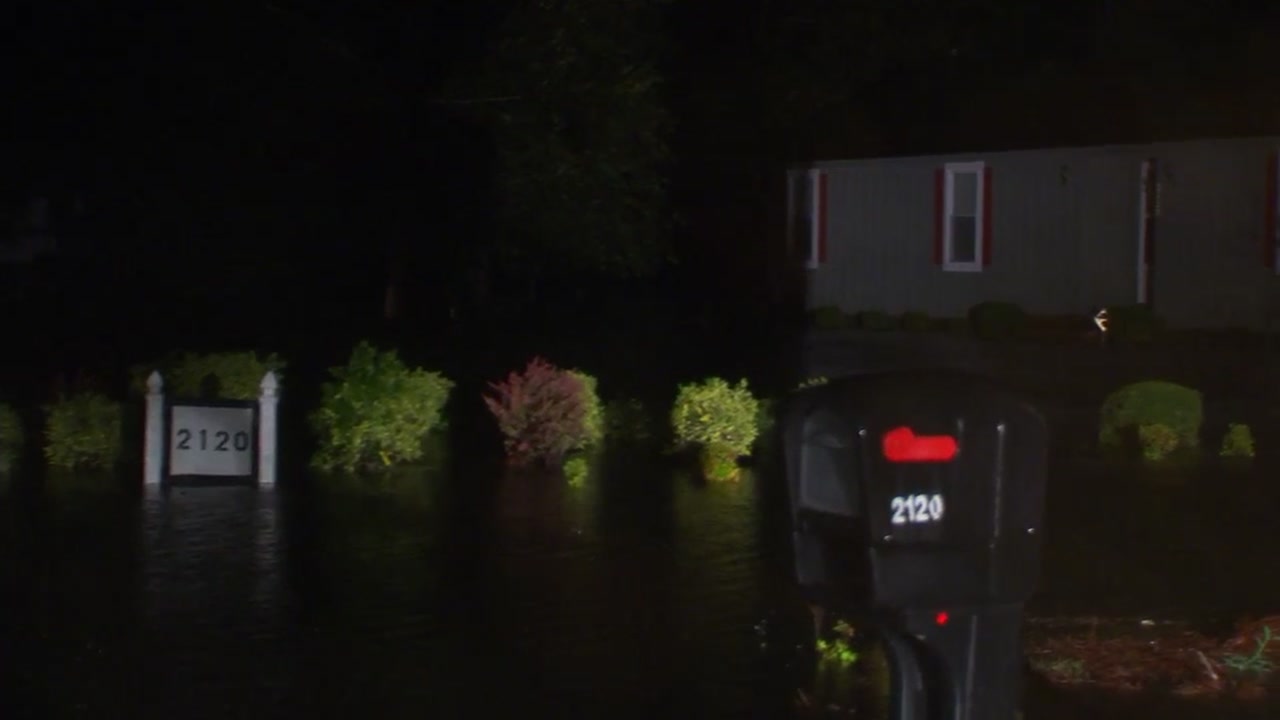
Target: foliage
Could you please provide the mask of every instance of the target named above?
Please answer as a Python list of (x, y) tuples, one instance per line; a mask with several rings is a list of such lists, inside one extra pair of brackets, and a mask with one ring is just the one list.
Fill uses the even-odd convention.
[(565, 461), (563, 471), (569, 485), (573, 487), (580, 487), (584, 485), (589, 474), (590, 464), (588, 459), (580, 455), (574, 455)]
[(46, 418), (44, 455), (50, 466), (68, 470), (109, 470), (121, 459), (122, 445), (123, 411), (121, 404), (104, 395), (93, 392), (81, 392), (70, 396), (64, 396), (45, 408)]
[(837, 306), (824, 306), (815, 309), (810, 313), (812, 326), (816, 329), (823, 330), (831, 330), (842, 329), (848, 326), (848, 319), (844, 312)]
[(1151, 341), (1164, 330), (1164, 321), (1155, 314), (1149, 305), (1141, 304), (1107, 307), (1107, 337), (1123, 341), (1136, 342)]
[(1117, 448), (1123, 445), (1123, 432), (1128, 429), (1163, 424), (1175, 433), (1180, 447), (1195, 448), (1199, 446), (1199, 434), (1203, 416), (1201, 394), (1196, 390), (1167, 381), (1151, 380), (1127, 385), (1112, 393), (1103, 404), (1100, 414), (1099, 444), (1104, 447)]
[(598, 383), (596, 378), (577, 369), (568, 371), (581, 382), (583, 389), (583, 398), (586, 408), (584, 420), (585, 440), (583, 446), (575, 449), (581, 449), (599, 444), (604, 439), (606, 428), (605, 410), (597, 391)]
[(606, 403), (604, 412), (606, 425), (606, 435), (612, 439), (636, 441), (644, 441), (650, 439), (651, 435), (650, 420), (647, 410), (640, 401), (632, 398), (611, 401)]
[(280, 376), (288, 364), (274, 352), (261, 359), (255, 351), (242, 351), (205, 354), (187, 353), (167, 356), (156, 363), (134, 365), (130, 370), (130, 387), (135, 394), (145, 394), (147, 379), (152, 371), (159, 371), (162, 376), (166, 393), (174, 397), (189, 398), (202, 398), (206, 378), (215, 377), (219, 398), (233, 400), (255, 400), (260, 396), (262, 378), (270, 371)]
[(1179, 447), (1179, 435), (1176, 430), (1162, 423), (1138, 425), (1138, 435), (1144, 459), (1151, 461), (1160, 461), (1169, 457)]
[(699, 466), (704, 478), (714, 481), (729, 481), (737, 479), (740, 473), (740, 469), (737, 461), (739, 454), (737, 450), (725, 443), (712, 442), (701, 445), (699, 449)]
[(558, 465), (569, 452), (586, 447), (589, 441), (587, 388), (579, 375), (556, 367), (540, 357), (534, 357), (522, 372), (512, 371), (504, 381), (489, 384), (493, 394), (484, 396), (484, 402), (497, 421), (509, 460), (518, 464), (541, 462), (548, 465)]
[(17, 463), (25, 443), (25, 435), (21, 418), (15, 409), (9, 405), (0, 403), (0, 474), (6, 474), (14, 469)]
[(407, 367), (394, 351), (380, 351), (365, 340), (354, 348), (347, 364), (329, 369), (331, 380), (323, 384), (320, 407), (310, 416), (311, 424), (319, 439), (319, 448), (311, 463), (319, 469), (348, 471), (415, 461), (424, 456), (424, 443), (430, 432), (440, 424), (442, 412), (454, 384), (441, 374)]
[(825, 385), (829, 383), (829, 379), (823, 376), (814, 376), (803, 381), (797, 386), (796, 390), (802, 390), (814, 387)]
[(1008, 302), (990, 301), (974, 305), (969, 312), (970, 325), (977, 336), (985, 340), (1002, 340), (1018, 337), (1024, 332), (1027, 320), (1025, 312), (1016, 304)]
[(898, 329), (897, 319), (885, 312), (876, 310), (859, 312), (856, 319), (857, 325), (860, 329), (871, 331), (886, 331)]
[(1226, 458), (1253, 458), (1255, 452), (1254, 439), (1250, 428), (1247, 424), (1235, 423), (1230, 423), (1222, 441), (1220, 456)]
[(1256, 648), (1251, 655), (1235, 654), (1226, 655), (1223, 659), (1223, 664), (1232, 671), (1242, 674), (1262, 675), (1270, 672), (1274, 669), (1274, 665), (1264, 654), (1267, 647), (1274, 638), (1270, 626), (1263, 625), (1259, 635), (1255, 640)]
[(816, 643), (817, 650), (823, 660), (837, 663), (842, 666), (846, 667), (857, 662), (860, 654), (854, 649), (852, 642), (855, 632), (854, 627), (844, 620), (838, 620), (834, 628), (836, 636), (832, 639), (819, 638)]
[(490, 131), (496, 151), (500, 256), (507, 267), (616, 276), (646, 275), (656, 270), (668, 251), (666, 238), (671, 216), (667, 193), (668, 136), (670, 123), (652, 45), (662, 38), (656, 27), (661, 3), (654, 0), (541, 0), (515, 4), (490, 38), (482, 63), (463, 63), (464, 72), (450, 79), (450, 93), (459, 97), (457, 107), (474, 115)]
[(907, 311), (901, 316), (900, 325), (904, 330), (912, 332), (926, 332), (934, 329), (934, 324), (929, 315), (923, 312), (913, 311)]
[(713, 377), (702, 382), (686, 384), (679, 387), (671, 418), (675, 438), (678, 444), (703, 446), (718, 444), (732, 450), (739, 456), (748, 454), (759, 432), (758, 423), (759, 403), (751, 392), (745, 379), (734, 386), (720, 378)]

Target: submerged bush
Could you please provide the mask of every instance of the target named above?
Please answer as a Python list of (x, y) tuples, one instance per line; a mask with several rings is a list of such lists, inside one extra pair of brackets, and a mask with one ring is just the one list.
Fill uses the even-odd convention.
[[(671, 416), (674, 439), (679, 446), (698, 448), (702, 455), (704, 471), (718, 472), (724, 469), (723, 459), (730, 456), (735, 460), (750, 453), (752, 446), (759, 434), (759, 419), (760, 403), (752, 394), (745, 379), (733, 386), (721, 378), (711, 378), (703, 382), (680, 385)], [(719, 476), (708, 474), (713, 479)]]
[(1009, 302), (988, 301), (974, 305), (969, 312), (969, 321), (974, 333), (980, 338), (986, 340), (1001, 340), (1017, 337), (1022, 334), (1026, 325), (1026, 314), (1019, 305)]
[(351, 471), (417, 461), (425, 454), (424, 444), (431, 431), (441, 424), (441, 413), (455, 384), (440, 374), (406, 366), (394, 351), (380, 351), (364, 340), (355, 347), (346, 365), (329, 369), (332, 380), (323, 384), (321, 404), (309, 420), (319, 439), (319, 448), (311, 463), (318, 469)]
[(1225, 458), (1253, 458), (1255, 453), (1254, 440), (1250, 427), (1246, 424), (1230, 423), (1223, 438), (1219, 454)]
[(606, 426), (605, 410), (598, 393), (598, 383), (595, 377), (582, 371), (575, 369), (568, 371), (581, 382), (583, 389), (583, 400), (585, 404), (584, 426), (585, 438), (583, 446), (574, 449), (582, 449), (599, 444), (605, 438)]
[(738, 452), (728, 445), (721, 443), (711, 443), (699, 447), (699, 465), (704, 478), (715, 481), (727, 481), (735, 479), (740, 471), (738, 464)]
[(560, 465), (569, 452), (587, 447), (592, 440), (588, 388), (580, 373), (560, 369), (539, 357), (534, 357), (522, 372), (512, 371), (504, 381), (489, 383), (492, 393), (484, 396), (484, 402), (496, 419), (504, 440), (504, 445), (509, 461), (518, 464), (536, 462), (551, 466)]
[(1178, 432), (1169, 426), (1162, 423), (1144, 424), (1138, 427), (1138, 436), (1144, 459), (1151, 461), (1161, 461), (1166, 459), (1179, 447), (1180, 441)]
[(65, 396), (45, 408), (46, 420), (44, 453), (49, 466), (65, 470), (105, 470), (113, 468), (121, 459), (123, 415), (121, 404), (104, 395), (93, 392), (83, 392)]
[[(1099, 444), (1105, 448), (1119, 448), (1124, 445), (1124, 431), (1148, 426), (1163, 425), (1172, 431), (1177, 438), (1177, 446), (1189, 449), (1199, 447), (1199, 434), (1202, 421), (1202, 399), (1199, 391), (1167, 381), (1144, 381), (1125, 386), (1111, 394), (1104, 403), (1100, 413)], [(1147, 430), (1158, 434), (1162, 431)]]
[(15, 409), (6, 404), (0, 404), (0, 474), (6, 474), (12, 471), (16, 465), (25, 443), (25, 435), (20, 416)]

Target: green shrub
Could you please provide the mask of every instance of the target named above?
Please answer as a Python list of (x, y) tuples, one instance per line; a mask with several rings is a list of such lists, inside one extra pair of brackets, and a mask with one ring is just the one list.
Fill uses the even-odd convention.
[(6, 404), (0, 404), (0, 474), (6, 474), (12, 471), (17, 463), (25, 442), (25, 435), (20, 416), (15, 409)]
[(1178, 432), (1169, 426), (1162, 423), (1138, 425), (1138, 437), (1144, 459), (1151, 461), (1161, 461), (1166, 459), (1179, 447), (1180, 441)]
[(687, 384), (680, 386), (671, 416), (675, 441), (682, 446), (698, 446), (721, 445), (740, 456), (748, 454), (759, 432), (758, 423), (759, 402), (752, 394), (745, 379), (733, 386), (721, 378), (711, 378), (703, 382)]
[(1220, 450), (1220, 456), (1226, 458), (1253, 458), (1255, 452), (1253, 435), (1248, 424), (1230, 423), (1223, 438)]
[(67, 470), (107, 470), (113, 468), (121, 459), (123, 415), (121, 404), (99, 393), (81, 392), (58, 400), (45, 408), (46, 420), (44, 453), (49, 466)]
[(585, 403), (584, 430), (585, 437), (581, 446), (571, 449), (578, 450), (597, 445), (604, 439), (606, 428), (606, 423), (604, 407), (598, 394), (598, 383), (596, 378), (579, 370), (570, 370), (569, 373), (575, 377), (582, 383)]
[(202, 398), (206, 378), (211, 376), (216, 380), (219, 398), (233, 400), (255, 400), (261, 395), (261, 380), (270, 371), (276, 372), (278, 380), (288, 364), (274, 352), (261, 359), (252, 351), (203, 354), (185, 353), (168, 355), (156, 362), (137, 364), (130, 368), (130, 391), (137, 395), (145, 394), (147, 380), (152, 371), (159, 371), (163, 379), (165, 392), (169, 396), (183, 398)]
[(1164, 330), (1164, 321), (1156, 315), (1148, 305), (1141, 304), (1107, 307), (1107, 335), (1114, 339), (1131, 342), (1143, 342), (1152, 340)]
[(214, 353), (203, 355), (188, 353), (181, 356), (165, 377), (167, 393), (176, 397), (200, 397), (206, 378), (211, 376), (216, 379), (220, 398), (232, 400), (254, 400), (260, 396), (262, 378), (270, 371), (281, 374), (287, 364), (274, 353), (261, 360), (254, 351)]
[(584, 485), (589, 473), (590, 467), (590, 463), (588, 459), (581, 455), (573, 455), (566, 460), (563, 467), (564, 474), (569, 485), (573, 487), (580, 487)]
[(928, 314), (922, 312), (912, 311), (907, 311), (901, 317), (900, 324), (903, 330), (914, 332), (927, 332), (934, 330), (934, 323)]
[(822, 330), (842, 329), (847, 326), (846, 316), (840, 308), (836, 306), (825, 306), (814, 309), (811, 313), (811, 321), (814, 328)]
[(441, 424), (441, 414), (454, 384), (440, 374), (406, 366), (394, 351), (380, 351), (364, 340), (355, 347), (346, 366), (330, 368), (331, 379), (322, 386), (321, 406), (311, 415), (310, 421), (319, 439), (319, 448), (311, 464), (322, 470), (340, 469), (349, 472), (362, 469), (417, 461), (424, 455), (424, 442), (431, 431)]
[(1179, 447), (1196, 448), (1199, 444), (1199, 434), (1202, 421), (1202, 396), (1198, 391), (1172, 382), (1151, 380), (1130, 384), (1112, 393), (1105, 401), (1100, 413), (1099, 444), (1104, 447), (1117, 448), (1123, 445), (1123, 433), (1129, 429), (1137, 429), (1143, 426), (1165, 425), (1177, 435)]
[(969, 320), (975, 334), (980, 338), (986, 340), (1002, 340), (1021, 336), (1026, 325), (1026, 315), (1019, 305), (1008, 302), (987, 301), (973, 306), (969, 312)]
[(704, 478), (715, 481), (728, 481), (737, 479), (741, 470), (737, 461), (739, 454), (736, 449), (724, 443), (713, 442), (701, 446), (699, 450), (699, 465)]
[(864, 311), (857, 314), (857, 326), (861, 329), (871, 331), (886, 331), (898, 329), (898, 322), (894, 317), (882, 311), (874, 310), (876, 311)]
[(611, 401), (605, 404), (604, 412), (607, 438), (640, 442), (651, 438), (651, 424), (648, 412), (644, 406), (639, 400), (628, 398)]

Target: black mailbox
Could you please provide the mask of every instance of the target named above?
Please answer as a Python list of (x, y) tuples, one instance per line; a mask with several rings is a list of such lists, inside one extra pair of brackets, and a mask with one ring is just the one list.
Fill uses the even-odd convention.
[[(1047, 471), (1047, 429), (1042, 417), (1033, 407), (989, 378), (961, 372), (920, 370), (854, 376), (798, 392), (791, 399), (785, 415), (785, 458), (790, 494), (797, 579), (819, 604), (872, 617), (883, 627), (894, 665), (900, 718), (935, 717), (1006, 720), (1015, 716), (1021, 670), (1020, 631), (1022, 608), (1038, 582), (1041, 528)], [(952, 703), (926, 702), (926, 683), (935, 697), (951, 698)]]

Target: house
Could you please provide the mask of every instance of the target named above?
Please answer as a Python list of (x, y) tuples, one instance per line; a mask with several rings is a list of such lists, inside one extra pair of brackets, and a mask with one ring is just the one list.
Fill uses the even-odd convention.
[(1280, 237), (1278, 233), (1277, 154), (1280, 136), (1152, 143), (814, 162), (788, 170), (788, 235), (794, 251), (806, 263), (808, 308), (837, 306), (846, 311), (925, 312), (936, 317), (961, 317), (976, 303), (991, 300), (1016, 302), (1029, 313), (1048, 315), (1086, 314), (1107, 306), (1147, 302), (1172, 328), (1280, 327)]

